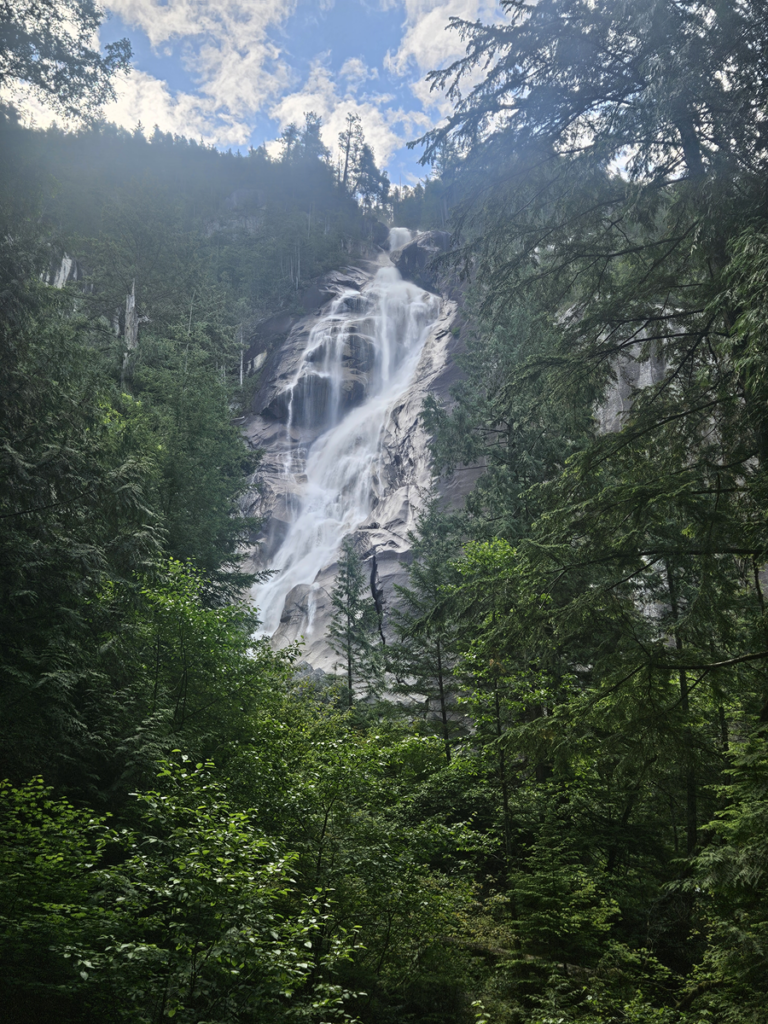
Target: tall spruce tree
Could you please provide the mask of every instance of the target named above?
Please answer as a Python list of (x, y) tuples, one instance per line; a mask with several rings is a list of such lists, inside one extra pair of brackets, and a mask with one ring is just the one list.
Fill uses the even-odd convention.
[(334, 610), (328, 632), (329, 645), (342, 660), (339, 664), (347, 681), (348, 707), (353, 707), (356, 683), (366, 694), (376, 691), (380, 674), (377, 630), (379, 626), (378, 616), (362, 561), (355, 548), (353, 540), (347, 537), (342, 544), (337, 576), (331, 595)]
[(417, 518), (417, 534), (409, 534), (413, 559), (408, 568), (408, 586), (397, 586), (398, 604), (393, 610), (392, 623), (397, 641), (387, 649), (387, 664), (396, 679), (395, 692), (406, 698), (409, 712), (417, 715), (442, 738), (447, 762), (451, 761), (451, 750), (462, 730), (462, 718), (457, 705), (458, 683), (452, 672), (456, 659), (456, 626), (447, 618), (439, 615), (445, 589), (456, 577), (450, 561), (460, 555), (461, 539), (457, 517), (446, 513), (438, 499), (433, 499)]
[(359, 115), (349, 112), (346, 117), (346, 127), (339, 135), (340, 164), (339, 177), (342, 188), (346, 190), (354, 191), (354, 183), (356, 179), (359, 162), (364, 144), (364, 135), (361, 120)]

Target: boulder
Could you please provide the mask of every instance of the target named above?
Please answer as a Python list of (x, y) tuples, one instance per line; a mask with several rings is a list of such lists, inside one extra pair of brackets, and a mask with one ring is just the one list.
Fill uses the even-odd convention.
[(344, 365), (365, 375), (372, 370), (376, 357), (376, 351), (371, 341), (367, 338), (357, 333), (351, 333), (347, 337), (343, 355)]
[(367, 279), (366, 275), (356, 268), (347, 268), (343, 271), (332, 271), (325, 274), (311, 283), (303, 292), (301, 296), (301, 301), (305, 311), (313, 313), (346, 290), (359, 290)]

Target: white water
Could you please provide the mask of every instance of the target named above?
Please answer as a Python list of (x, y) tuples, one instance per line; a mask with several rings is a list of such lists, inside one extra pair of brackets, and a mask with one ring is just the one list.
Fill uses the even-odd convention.
[(73, 266), (74, 260), (65, 253), (63, 256), (62, 261), (57, 271), (53, 282), (53, 286), (58, 289), (63, 288), (67, 282)]
[[(286, 483), (299, 488), (299, 499), (289, 531), (269, 567), (277, 572), (271, 580), (255, 589), (253, 597), (262, 617), (262, 631), (269, 636), (277, 630), (287, 594), (300, 583), (316, 588), (316, 576), (336, 560), (342, 540), (364, 522), (371, 512), (381, 435), (390, 412), (411, 381), (431, 324), (439, 314), (439, 298), (401, 279), (395, 267), (383, 267), (361, 292), (347, 291), (334, 301), (328, 314), (312, 328), (299, 366), (286, 391), (288, 410), (287, 439), (291, 448), (285, 462)], [(361, 403), (352, 408), (344, 401), (343, 386), (350, 381), (350, 365), (356, 382), (366, 382), (366, 394)], [(309, 592), (306, 630), (311, 632), (315, 593)], [(326, 429), (313, 441), (302, 438), (302, 430), (314, 437), (319, 423)], [(350, 357), (351, 346), (358, 348), (357, 372)]]
[(400, 248), (411, 242), (414, 237), (414, 232), (406, 228), (396, 227), (392, 227), (389, 233), (389, 247), (390, 251)]

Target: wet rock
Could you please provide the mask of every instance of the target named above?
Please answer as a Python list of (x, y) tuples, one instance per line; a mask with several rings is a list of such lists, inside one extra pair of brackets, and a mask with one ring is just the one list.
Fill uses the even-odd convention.
[[(356, 321), (344, 340), (337, 396), (333, 398), (328, 377), (323, 376), (329, 338), (306, 359), (308, 333), (318, 321), (314, 315), (296, 322), (272, 364), (266, 366), (262, 403), (243, 426), (251, 445), (265, 451), (258, 473), (258, 487), (243, 499), (244, 512), (265, 517), (265, 525), (251, 552), (250, 564), (256, 570), (268, 567), (305, 501), (306, 463), (312, 444), (322, 431), (322, 421), (333, 399), (345, 411), (359, 405), (367, 395), (368, 379), (376, 357), (366, 320)], [(388, 414), (381, 431), (378, 456), (370, 472), (370, 516), (356, 526), (351, 538), (365, 563), (365, 572), (384, 604), (385, 620), (397, 597), (396, 586), (408, 583), (407, 566), (412, 556), (409, 535), (415, 528), (418, 514), (434, 491), (428, 436), (421, 422), (422, 406), (427, 393), (446, 400), (458, 373), (452, 358), (462, 343), (454, 328), (457, 304), (444, 300), (440, 318), (432, 326), (409, 384)], [(332, 671), (338, 659), (327, 644), (327, 632), (333, 612), (330, 597), (338, 568), (335, 555), (308, 581), (292, 587), (282, 601), (274, 641), (279, 647), (303, 637), (305, 660), (316, 669)], [(457, 503), (472, 486), (478, 473), (462, 472), (441, 491)], [(285, 389), (296, 380), (289, 430)], [(326, 303), (321, 314), (328, 318), (332, 308)], [(439, 238), (428, 241), (436, 249)], [(380, 267), (389, 263), (382, 255)]]
[(289, 420), (298, 428), (326, 429), (337, 410), (344, 414), (363, 401), (367, 393), (367, 381), (364, 373), (349, 369), (345, 371), (344, 377), (335, 389), (333, 379), (321, 373), (307, 373), (301, 376), (291, 390), (278, 390), (260, 413), (263, 418), (287, 424)]
[(651, 353), (641, 360), (642, 342), (638, 343), (624, 351), (614, 363), (615, 380), (608, 389), (602, 403), (597, 407), (595, 415), (598, 423), (598, 428), (601, 433), (620, 431), (631, 408), (637, 392), (660, 382), (664, 377), (666, 368), (663, 358), (656, 353)]
[(435, 259), (450, 248), (450, 234), (444, 231), (432, 230), (418, 235), (416, 239), (399, 249), (391, 253), (391, 260), (403, 277), (431, 291), (436, 291), (439, 287), (439, 275), (433, 264)]
[(346, 412), (358, 405), (363, 401), (366, 396), (367, 390), (367, 382), (364, 376), (350, 374), (342, 381), (341, 388), (341, 400), (340, 405), (343, 412)]
[(355, 333), (347, 337), (343, 353), (344, 363), (361, 373), (365, 374), (371, 371), (374, 365), (376, 354), (375, 348), (369, 339)]

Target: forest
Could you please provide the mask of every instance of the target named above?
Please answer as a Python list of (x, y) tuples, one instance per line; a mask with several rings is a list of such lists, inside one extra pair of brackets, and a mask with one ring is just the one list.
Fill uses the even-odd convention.
[[(768, 995), (768, 299), (768, 18), (759, 0), (501, 0), (502, 20), (490, 25), (453, 19), (467, 56), (429, 77), (453, 104), (448, 119), (413, 143), (430, 173), (420, 186), (392, 189), (353, 115), (332, 154), (322, 142), (316, 113), (283, 132), (279, 154), (227, 152), (155, 129), (121, 130), (97, 114), (130, 50), (125, 40), (101, 55), (87, 48), (99, 11), (85, 0), (60, 0), (83, 30), (52, 47), (57, 27), (30, 3), (23, 22), (0, 4), (0, 78), (28, 79), (63, 111), (89, 115), (77, 129), (24, 127), (11, 104), (0, 111), (0, 1003), (9, 1024), (162, 1024), (573, 1024), (763, 1024)], [(242, 552), (260, 528), (240, 504), (260, 465), (236, 426), (260, 379), (242, 367), (252, 325), (299, 305), (302, 289), (372, 245), (380, 223), (451, 231), (451, 246), (434, 268), (460, 297), (461, 376), (448, 403), (429, 398), (422, 413), (431, 435), (436, 494), (421, 516), (398, 606), (376, 608), (352, 544), (345, 547), (333, 596), (337, 676), (306, 673), (300, 643), (277, 650), (258, 634)], [(476, 466), (483, 470), (462, 508), (440, 499), (439, 483)]]

